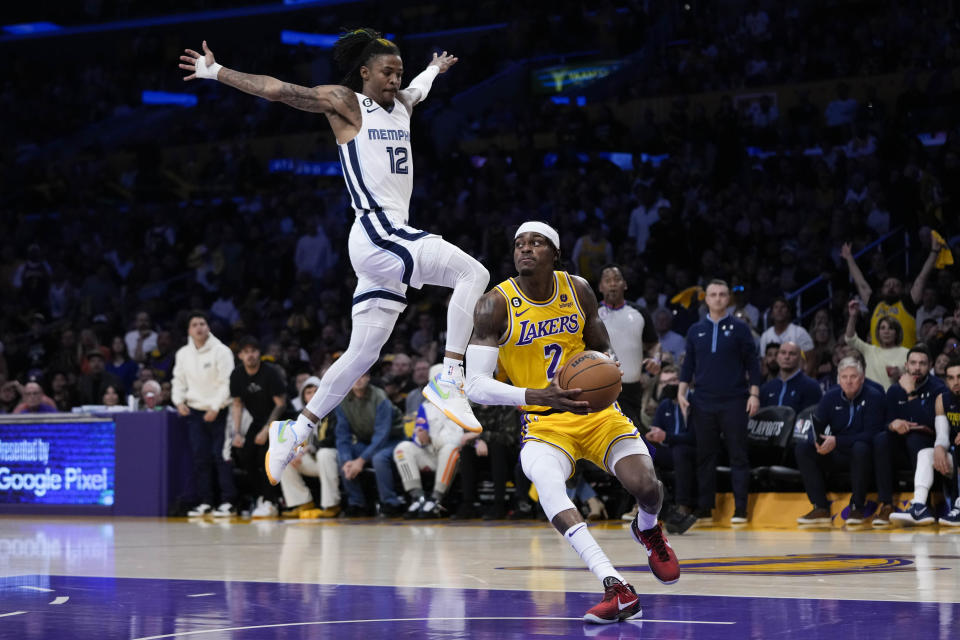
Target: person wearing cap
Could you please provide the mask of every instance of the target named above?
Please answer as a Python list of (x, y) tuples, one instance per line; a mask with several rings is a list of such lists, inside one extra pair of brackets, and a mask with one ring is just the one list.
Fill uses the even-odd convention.
[[(261, 361), (260, 344), (254, 336), (246, 336), (239, 341), (238, 356), (243, 366), (234, 368), (230, 376), (230, 390), (233, 407), (233, 424), (228, 425), (239, 466), (246, 470), (250, 486), (246, 489), (256, 495), (256, 503), (251, 513), (253, 518), (278, 516), (279, 490), (267, 480), (265, 469), (269, 424), (280, 418), (286, 406), (285, 383), (278, 367)], [(245, 437), (241, 432), (241, 419), (245, 409), (252, 416), (252, 424)]]
[[(521, 224), (514, 235), (513, 258), (517, 276), (501, 282), (481, 298), (475, 311), (475, 328), (467, 356), (466, 394), (477, 404), (521, 406), (523, 433), (520, 458), (524, 474), (533, 482), (546, 518), (580, 556), (605, 589), (603, 600), (585, 613), (584, 621), (603, 624), (642, 617), (639, 595), (613, 565), (590, 532), (583, 517), (566, 492), (566, 480), (574, 475), (578, 459), (587, 459), (614, 476), (640, 506), (629, 530), (657, 579), (669, 585), (679, 580), (680, 565), (657, 520), (663, 501), (663, 485), (657, 478), (649, 452), (636, 426), (615, 404), (593, 410), (588, 402), (576, 399), (582, 389), (559, 387), (558, 372), (588, 350), (610, 352), (610, 337), (598, 314), (599, 303), (588, 281), (555, 268), (561, 255), (559, 233), (544, 222), (530, 221)], [(493, 378), (498, 365), (510, 384)]]
[[(188, 342), (176, 352), (172, 381), (172, 401), (180, 415), (185, 418), (194, 466), (194, 481), (199, 504), (187, 514), (192, 517), (210, 515), (217, 517), (229, 517), (235, 514), (236, 491), (233, 480), (233, 467), (222, 455), (227, 409), (230, 399), (230, 377), (235, 365), (233, 352), (210, 332), (206, 315), (200, 311), (192, 311), (187, 315)], [(215, 491), (210, 479), (215, 468), (218, 480), (220, 497), (219, 507), (213, 510)]]
[[(321, 422), (317, 433), (313, 434), (282, 473), (280, 484), (286, 509), (280, 514), (284, 517), (319, 518), (334, 518), (340, 513), (341, 498), (338, 457), (334, 435), (336, 416), (332, 414)], [(320, 385), (320, 378), (310, 375), (300, 385), (299, 399), (304, 407), (310, 400)], [(310, 489), (304, 481), (303, 477), (315, 477), (319, 479), (320, 489), (320, 508), (316, 510)]]
[(80, 377), (77, 384), (78, 394), (78, 400), (81, 405), (98, 405), (102, 403), (103, 395), (108, 386), (112, 386), (123, 394), (126, 390), (122, 380), (114, 374), (106, 370), (106, 362), (103, 354), (99, 347), (86, 352), (86, 359), (89, 371)]

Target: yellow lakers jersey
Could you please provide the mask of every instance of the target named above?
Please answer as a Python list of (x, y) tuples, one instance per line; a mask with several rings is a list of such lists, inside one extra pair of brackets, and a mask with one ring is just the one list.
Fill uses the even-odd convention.
[(901, 326), (903, 333), (901, 346), (910, 349), (916, 344), (916, 322), (914, 318), (907, 310), (901, 301), (891, 305), (881, 301), (876, 307), (871, 318), (870, 329), (870, 335), (872, 344), (879, 345), (879, 341), (877, 335), (877, 326), (883, 317), (888, 316), (896, 319)]
[[(567, 272), (555, 271), (553, 296), (545, 301), (533, 301), (524, 295), (515, 279), (511, 278), (497, 285), (496, 289), (506, 300), (508, 311), (508, 322), (506, 331), (500, 341), (499, 363), (513, 385), (528, 388), (545, 388), (565, 363), (572, 357), (585, 349), (582, 335), (585, 318), (574, 288), (571, 276)], [(523, 411), (547, 411), (550, 407), (524, 406)]]

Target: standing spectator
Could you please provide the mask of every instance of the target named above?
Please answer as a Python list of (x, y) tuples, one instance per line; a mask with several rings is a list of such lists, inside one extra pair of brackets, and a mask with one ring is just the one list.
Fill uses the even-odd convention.
[(654, 376), (660, 372), (661, 353), (657, 335), (648, 311), (625, 300), (626, 282), (619, 266), (611, 264), (604, 267), (600, 273), (599, 289), (603, 297), (598, 309), (598, 314), (609, 335), (610, 345), (620, 363), (622, 371), (622, 389), (618, 399), (622, 411), (637, 425), (641, 424), (641, 414), (643, 410), (643, 375), (645, 370)]
[(588, 233), (578, 237), (574, 246), (571, 257), (575, 269), (578, 274), (589, 282), (593, 282), (600, 277), (601, 267), (613, 261), (613, 246), (605, 236), (602, 224), (599, 220), (593, 219), (587, 222), (590, 229)]
[(877, 326), (877, 346), (866, 343), (856, 335), (857, 318), (860, 310), (860, 302), (852, 299), (848, 305), (849, 317), (845, 334), (846, 343), (863, 354), (866, 364), (866, 376), (886, 389), (900, 378), (902, 368), (906, 360), (908, 349), (902, 346), (904, 332), (899, 322), (891, 316), (882, 317)]
[(795, 453), (807, 495), (813, 506), (812, 510), (797, 520), (798, 524), (829, 524), (831, 520), (830, 506), (826, 496), (824, 470), (840, 468), (849, 469), (851, 474), (852, 494), (847, 524), (861, 524), (864, 519), (864, 510), (872, 460), (871, 442), (875, 435), (884, 429), (884, 398), (881, 392), (865, 384), (864, 369), (855, 357), (846, 357), (838, 363), (838, 385), (824, 394), (814, 414), (815, 435), (813, 440), (802, 440), (795, 445)]
[[(189, 439), (193, 457), (194, 480), (199, 500), (198, 506), (188, 512), (188, 516), (201, 516), (209, 514), (220, 517), (229, 517), (236, 514), (236, 492), (233, 480), (232, 466), (223, 456), (226, 414), (226, 407), (230, 400), (230, 377), (235, 365), (233, 352), (210, 332), (206, 316), (201, 310), (188, 313), (188, 343), (177, 351), (172, 380), (172, 401), (180, 415), (186, 419)], [(214, 468), (219, 481), (220, 503), (216, 510), (212, 509), (214, 491), (211, 481)]]
[(792, 311), (788, 302), (782, 296), (774, 300), (770, 310), (770, 320), (774, 323), (762, 333), (760, 339), (760, 353), (764, 354), (767, 343), (776, 342), (782, 344), (789, 341), (798, 345), (806, 357), (813, 350), (814, 344), (811, 336), (804, 328), (792, 322)]
[[(297, 517), (305, 511), (313, 511), (314, 502), (309, 489), (303, 479), (304, 476), (319, 478), (320, 484), (321, 509), (315, 511), (316, 517), (331, 518), (336, 517), (340, 512), (341, 492), (333, 423), (337, 418), (332, 414), (322, 421), (317, 433), (312, 434), (306, 445), (298, 453), (282, 473), (280, 484), (287, 509), (283, 513), (283, 517)], [(319, 386), (320, 378), (311, 375), (301, 384), (300, 399), (304, 407), (308, 403)]]
[(777, 377), (765, 383), (760, 389), (760, 406), (789, 406), (797, 413), (819, 402), (823, 394), (819, 384), (814, 380), (805, 374), (800, 365), (802, 357), (801, 348), (794, 342), (788, 341), (780, 345), (777, 354), (777, 362), (779, 370)]
[(133, 361), (128, 358), (127, 347), (124, 340), (121, 336), (117, 335), (111, 340), (111, 356), (110, 361), (105, 364), (105, 370), (115, 375), (122, 381), (124, 389), (128, 394), (134, 392), (133, 383), (137, 378), (139, 371), (139, 367), (138, 363)]
[[(755, 343), (747, 325), (729, 314), (730, 288), (724, 280), (713, 280), (707, 285), (705, 301), (708, 308), (707, 317), (691, 326), (687, 334), (686, 355), (681, 372), (678, 396), (678, 403), (685, 416), (694, 426), (697, 444), (698, 490), (698, 518), (709, 518), (715, 503), (716, 463), (722, 433), (729, 454), (735, 506), (732, 524), (746, 523), (750, 473), (747, 451), (747, 418), (758, 411), (760, 375)], [(691, 403), (687, 399), (690, 382), (695, 382), (696, 390)]]
[[(270, 424), (281, 417), (286, 405), (285, 383), (275, 365), (261, 362), (259, 341), (250, 335), (240, 340), (238, 356), (243, 366), (234, 368), (230, 376), (230, 393), (233, 405), (232, 444), (238, 449), (237, 457), (241, 467), (246, 470), (249, 487), (257, 496), (255, 505), (251, 513), (254, 518), (278, 516), (279, 491), (268, 481), (265, 470), (265, 458), (268, 446), (268, 432)], [(245, 408), (249, 413), (253, 421), (245, 437), (241, 432), (241, 420)]]
[(174, 366), (176, 352), (175, 345), (172, 333), (167, 330), (162, 330), (158, 333), (156, 347), (150, 352), (147, 361), (147, 365), (153, 372), (155, 379), (162, 383), (169, 382)]
[(348, 498), (347, 517), (368, 515), (365, 498), (358, 477), (365, 466), (372, 464), (375, 471), (382, 515), (397, 516), (403, 512), (404, 506), (394, 487), (393, 470), (393, 450), (403, 437), (402, 415), (399, 410), (395, 409), (385, 391), (378, 387), (370, 385), (370, 374), (364, 372), (335, 411), (336, 421), (336, 445), (344, 488)]
[[(853, 257), (849, 243), (844, 244), (841, 249), (841, 256), (846, 262), (851, 276), (858, 289), (861, 299), (867, 302), (868, 308), (872, 309), (870, 324), (870, 342), (875, 345), (879, 344), (879, 321), (885, 317), (895, 317), (902, 328), (902, 345), (908, 349), (915, 344), (917, 335), (917, 325), (915, 315), (924, 290), (926, 281), (935, 264), (942, 245), (939, 240), (933, 239), (931, 246), (931, 250), (911, 288), (908, 295), (904, 296), (904, 285), (898, 278), (890, 277), (886, 278), (878, 295), (871, 288)], [(869, 370), (866, 375), (870, 377)]]
[(654, 326), (662, 351), (671, 354), (673, 363), (679, 366), (685, 353), (685, 342), (684, 337), (672, 330), (673, 314), (668, 308), (658, 308), (653, 313), (653, 320)]
[(78, 400), (81, 405), (96, 405), (101, 404), (103, 395), (107, 387), (111, 386), (125, 391), (123, 383), (119, 377), (105, 370), (105, 362), (104, 357), (100, 349), (93, 349), (87, 353), (88, 372), (80, 377), (78, 384)]
[(670, 208), (670, 202), (664, 198), (659, 196), (652, 186), (641, 185), (637, 186), (640, 191), (639, 197), (640, 203), (631, 211), (628, 229), (628, 236), (634, 239), (637, 255), (642, 256), (646, 250), (650, 237), (650, 227), (661, 219), (659, 214), (660, 208)]
[(886, 394), (886, 428), (876, 434), (873, 439), (874, 464), (879, 504), (873, 523), (876, 527), (890, 525), (890, 516), (893, 511), (893, 472), (897, 467), (915, 469), (920, 450), (934, 447), (935, 404), (938, 397), (946, 388), (942, 381), (930, 375), (931, 359), (928, 349), (922, 344), (909, 349), (906, 359), (906, 370), (897, 383), (891, 385)]
[[(465, 434), (462, 428), (444, 415), (442, 411), (430, 402), (423, 402), (419, 408), (412, 438), (401, 442), (393, 449), (393, 456), (405, 490), (411, 500), (404, 517), (408, 519), (417, 518), (440, 518), (446, 513), (441, 503), (457, 472), (460, 455), (461, 441)], [(422, 487), (421, 472), (425, 469), (436, 471), (431, 495), (427, 497)]]
[(320, 281), (337, 263), (339, 256), (337, 252), (333, 250), (331, 243), (318, 216), (310, 215), (307, 221), (307, 227), (297, 243), (294, 256), (297, 273), (306, 273), (315, 281)]
[(140, 311), (136, 313), (134, 329), (126, 333), (124, 338), (129, 356), (137, 363), (141, 363), (145, 362), (152, 351), (157, 348), (158, 334), (152, 329), (150, 315), (145, 311)]
[(59, 411), (56, 407), (45, 395), (41, 385), (32, 381), (23, 386), (23, 402), (12, 411), (16, 414), (37, 413), (55, 413)]

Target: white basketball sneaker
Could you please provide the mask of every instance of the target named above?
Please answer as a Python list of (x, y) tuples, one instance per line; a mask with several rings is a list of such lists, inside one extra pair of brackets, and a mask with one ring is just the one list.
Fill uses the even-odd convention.
[(468, 399), (463, 390), (463, 373), (461, 367), (450, 366), (430, 380), (423, 392), (424, 397), (443, 411), (446, 416), (467, 431), (479, 433), (484, 429), (474, 415)]
[(297, 431), (296, 421), (292, 420), (273, 421), (269, 428), (269, 446), (265, 458), (265, 469), (269, 482), (273, 485), (278, 485), (282, 472), (296, 454), (298, 448), (305, 443), (310, 434), (308, 430), (302, 434)]

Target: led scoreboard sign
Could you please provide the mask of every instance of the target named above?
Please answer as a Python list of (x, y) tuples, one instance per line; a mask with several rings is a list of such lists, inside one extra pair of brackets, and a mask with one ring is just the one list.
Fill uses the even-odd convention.
[(94, 505), (111, 506), (114, 500), (115, 466), (115, 423), (111, 419), (81, 418), (68, 415), (59, 420), (55, 415), (46, 414), (38, 416), (5, 416), (0, 423), (0, 504)]

